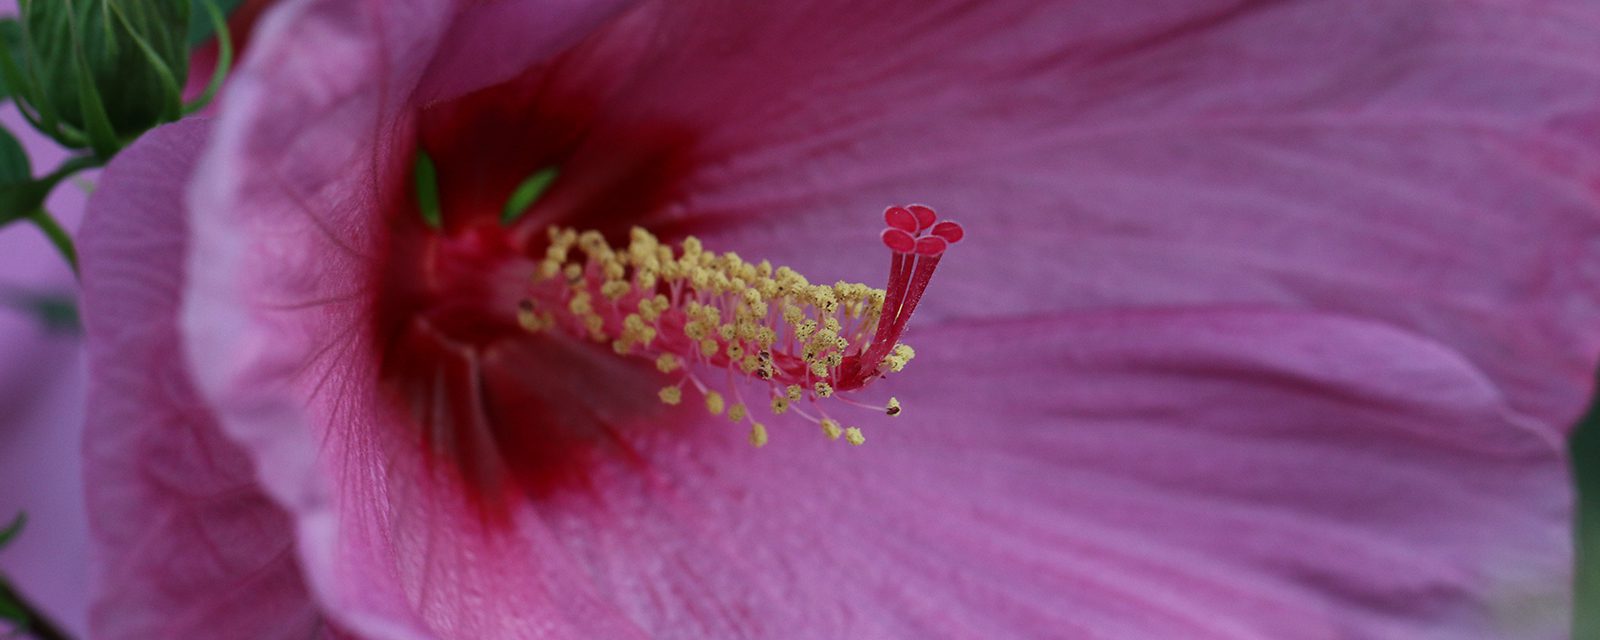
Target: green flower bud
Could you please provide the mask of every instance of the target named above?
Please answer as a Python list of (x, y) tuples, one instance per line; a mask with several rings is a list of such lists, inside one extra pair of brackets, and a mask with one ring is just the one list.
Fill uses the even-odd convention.
[(183, 114), (182, 90), (188, 71), (188, 39), (192, 7), (187, 0), (20, 0), (24, 37), (24, 58), (5, 69), (9, 86), (15, 84), (11, 75), (20, 74), (21, 90), (13, 89), (36, 114), (40, 128), (70, 147), (93, 147), (96, 153), (107, 158), (126, 141), (161, 123), (178, 119)]

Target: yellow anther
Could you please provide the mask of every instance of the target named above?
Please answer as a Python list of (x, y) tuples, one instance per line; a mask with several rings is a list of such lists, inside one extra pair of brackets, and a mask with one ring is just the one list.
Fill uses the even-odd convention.
[(915, 351), (910, 346), (903, 343), (897, 343), (893, 350), (893, 353), (908, 362), (915, 357)]
[(601, 287), (601, 292), (605, 297), (614, 302), (620, 299), (632, 290), (632, 286), (625, 282), (618, 280), (612, 280), (604, 283)]
[(557, 274), (561, 273), (562, 267), (562, 262), (554, 259), (548, 258), (540, 262), (540, 267), (537, 275), (540, 279), (547, 280), (554, 278)]
[[(601, 233), (551, 227), (550, 242), (537, 266), (533, 293), (517, 309), (517, 321), (525, 330), (576, 329), (623, 355), (653, 361), (661, 372), (670, 374), (699, 365), (769, 381), (770, 409), (781, 415), (807, 400), (850, 394), (837, 390), (835, 375), (845, 375), (845, 354), (866, 354), (883, 312), (885, 291), (856, 283), (814, 284), (791, 268), (747, 262), (736, 254), (707, 252), (698, 239), (687, 238), (677, 247), (663, 244), (647, 230), (630, 228), (626, 246), (611, 247)], [(704, 385), (698, 382), (707, 411), (743, 425), (752, 408)], [(862, 431), (822, 417), (820, 425), (825, 437), (863, 444)], [(908, 346), (896, 344), (879, 362), (883, 372), (902, 370), (915, 354)], [(663, 404), (678, 405), (684, 400), (687, 377), (657, 393)], [(766, 444), (767, 427), (751, 418), (750, 439), (755, 447)], [(884, 407), (887, 415), (898, 415), (902, 406), (892, 397)]]
[(786, 305), (783, 309), (783, 318), (786, 323), (792, 326), (799, 325), (804, 319), (804, 312), (799, 306)]
[(542, 320), (536, 312), (533, 302), (529, 300), (524, 300), (519, 303), (517, 315), (519, 325), (529, 332), (537, 332), (543, 329), (543, 325)]
[(591, 255), (597, 255), (603, 253), (609, 253), (610, 249), (603, 237), (598, 231), (591, 230), (585, 231), (578, 235), (577, 240), (579, 246), (587, 253)]
[(589, 315), (584, 317), (584, 324), (592, 339), (598, 342), (603, 342), (607, 337), (603, 330), (603, 319), (597, 315)]
[(838, 422), (825, 418), (820, 421), (821, 428), (824, 435), (831, 440), (838, 440), (841, 436), (843, 432)]
[(655, 361), (657, 369), (663, 373), (670, 373), (678, 369), (682, 365), (679, 359), (676, 355), (669, 353), (662, 353)]
[(568, 308), (571, 313), (575, 315), (582, 316), (592, 313), (591, 298), (587, 292), (580, 292), (573, 297), (568, 303)]

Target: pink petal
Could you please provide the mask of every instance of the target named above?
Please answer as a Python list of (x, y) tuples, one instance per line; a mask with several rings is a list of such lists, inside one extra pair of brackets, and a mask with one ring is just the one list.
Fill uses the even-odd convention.
[[(452, 98), (511, 78), (531, 65), (556, 54), (570, 46), (599, 24), (636, 4), (639, 0), (545, 0), (540, 2), (456, 2), (462, 7), (454, 17), (434, 59), (430, 63), (418, 92), (420, 100), (425, 102)], [(432, 31), (427, 25), (417, 25), (419, 29)]]
[[(365, 289), (412, 125), (407, 104), (449, 19), (421, 3), (396, 3), (393, 17), (350, 3), (303, 1), (268, 16), (190, 195), (194, 239), (184, 321), (192, 372), (228, 434), (252, 457), (267, 493), (294, 515), (308, 582), (330, 616), (370, 637), (1036, 636), (1065, 629), (1112, 637), (1479, 637), (1559, 635), (1565, 607), (1567, 500), (1557, 433), (1585, 391), (1575, 372), (1594, 363), (1595, 300), (1577, 292), (1588, 271), (1551, 271), (1551, 258), (1592, 244), (1592, 193), (1576, 177), (1589, 156), (1572, 134), (1594, 123), (1587, 17), (1462, 5), (1364, 5), (1360, 20), (1335, 3), (1225, 13), (1184, 2), (1185, 13), (1056, 3), (951, 9), (721, 4), (750, 14), (725, 16), (649, 6), (621, 17), (563, 61), (593, 74), (566, 80), (606, 98), (562, 174), (579, 176), (543, 215), (559, 218), (660, 159), (689, 169), (651, 209), (616, 212), (654, 225), (704, 228), (715, 246), (795, 264), (822, 282), (883, 269), (870, 225), (881, 205), (917, 198), (966, 223), (970, 232), (929, 296), (929, 341), (900, 390), (910, 409), (855, 450), (786, 429), (758, 453), (723, 426), (614, 402), (642, 380), (627, 371), (541, 379), (572, 398), (571, 410), (616, 431), (627, 458), (584, 459), (583, 490), (540, 496), (512, 512), (509, 530), (485, 534), (479, 514), (423, 459), (377, 391)], [(485, 370), (556, 366), (554, 354), (490, 353)], [(1055, 318), (1036, 324), (975, 320), (995, 310)], [(664, 119), (700, 137), (651, 138)], [(579, 351), (565, 366), (605, 366)], [(1190, 308), (1127, 314), (1095, 309)], [(1584, 105), (1556, 115), (1541, 104)]]
[[(1261, 5), (1213, 1), (1130, 6), (1121, 2), (989, 3), (981, 7), (844, 3), (673, 3), (656, 28), (632, 30), (658, 47), (643, 56), (605, 39), (575, 58), (643, 59), (626, 90), (605, 103), (563, 175), (593, 175), (644, 160), (693, 167), (643, 223), (660, 228), (696, 228), (707, 242), (795, 267), (821, 281), (879, 279), (887, 261), (871, 235), (882, 205), (916, 199), (968, 224), (972, 236), (948, 258), (918, 320), (988, 315), (995, 308), (1022, 315), (1067, 309), (1222, 305), (1325, 310), (1391, 324), (1458, 349), (1508, 393), (1514, 407), (1558, 429), (1570, 425), (1581, 410), (1600, 351), (1600, 221), (1596, 193), (1600, 180), (1600, 13), (1591, 2), (1469, 3), (1431, 2)], [(696, 134), (682, 147), (651, 147), (647, 131), (664, 120)], [(616, 187), (601, 182), (576, 198), (595, 197)]]
[[(823, 441), (812, 429), (778, 429), (765, 449), (751, 450), (727, 424), (706, 423), (669, 438), (647, 426), (617, 428), (640, 458), (600, 466), (588, 491), (532, 505), (526, 536), (562, 535), (540, 558), (577, 561), (585, 569), (563, 577), (562, 589), (592, 583), (655, 637), (1103, 637), (1107, 638), (1560, 637), (1565, 625), (1569, 505), (1560, 444), (1506, 406), (1493, 386), (1455, 353), (1374, 323), (1302, 313), (1200, 312), (1069, 314), (1045, 320), (958, 324), (930, 332), (917, 360), (895, 390), (910, 401), (903, 416), (877, 426), (861, 449)], [(433, 575), (465, 578), (479, 570), (478, 561), (435, 553)], [(514, 595), (500, 583), (465, 582), (455, 589)], [(700, 423), (692, 407), (676, 417)]]
[(183, 358), (177, 319), (187, 239), (181, 193), (209, 129), (207, 122), (192, 120), (156, 129), (116, 157), (93, 196), (82, 239), (85, 313), (90, 365), (89, 413), (84, 446), (91, 518), (99, 567), (90, 624), (96, 637), (137, 639), (206, 637), (302, 638), (323, 635), (326, 625), (309, 600), (295, 558), (291, 521), (256, 487), (252, 461), (240, 447), (224, 438), (209, 410), (197, 396)]

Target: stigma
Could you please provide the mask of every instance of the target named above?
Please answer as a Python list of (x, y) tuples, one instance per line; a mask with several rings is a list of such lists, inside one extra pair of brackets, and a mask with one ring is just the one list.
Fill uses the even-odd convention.
[(749, 442), (758, 448), (768, 443), (769, 429), (749, 415), (751, 407), (768, 407), (775, 416), (792, 415), (820, 427), (825, 438), (862, 445), (866, 438), (858, 426), (843, 428), (828, 412), (829, 407), (867, 408), (891, 417), (903, 413), (898, 398), (872, 404), (858, 398), (870, 384), (904, 370), (916, 352), (901, 340), (944, 252), (964, 237), (963, 227), (952, 221), (939, 221), (933, 209), (922, 205), (888, 207), (880, 238), (890, 254), (888, 282), (882, 289), (858, 283), (814, 284), (795, 270), (765, 261), (750, 263), (733, 252), (715, 253), (691, 236), (674, 245), (662, 242), (645, 229), (633, 227), (626, 246), (612, 246), (600, 232), (558, 227), (548, 229), (548, 247), (516, 312), (520, 325), (529, 332), (559, 332), (603, 345), (618, 356), (649, 361), (673, 382), (657, 392), (662, 404), (680, 405), (688, 392), (699, 393), (706, 411), (738, 423), (750, 416)]

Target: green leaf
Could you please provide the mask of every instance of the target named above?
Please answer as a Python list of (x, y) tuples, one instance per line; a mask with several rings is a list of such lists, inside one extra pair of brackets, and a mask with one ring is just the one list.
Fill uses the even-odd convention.
[[(229, 15), (243, 4), (243, 0), (191, 0), (191, 15), (202, 15), (208, 10), (205, 5), (209, 5), (217, 10), (223, 15)], [(191, 48), (205, 43), (215, 32), (215, 26), (212, 22), (203, 20), (191, 20), (187, 36), (187, 42)]]
[[(0, 578), (0, 619), (11, 621), (14, 626), (20, 629), (25, 629), (31, 626), (31, 617), (25, 607), (14, 599), (4, 580)], [(26, 523), (26, 514), (19, 512), (10, 524), (0, 530), (0, 550), (9, 544), (24, 527)]]
[(15, 137), (5, 127), (0, 127), (0, 184), (15, 184), (30, 181), (32, 174), (29, 159), (26, 152)]
[(514, 190), (512, 194), (508, 199), (502, 212), (502, 223), (509, 224), (521, 217), (547, 190), (559, 174), (559, 170), (552, 166), (536, 172), (521, 182)]
[(0, 619), (10, 621), (14, 627), (21, 629), (25, 629), (31, 626), (31, 620), (28, 614), (19, 604), (14, 602), (3, 593), (0, 593)]
[(0, 126), (0, 225), (29, 215), (40, 206), (49, 189), (41, 187), (32, 181), (31, 168), (27, 154), (15, 137), (4, 128)]
[(419, 210), (426, 223), (433, 229), (442, 229), (442, 213), (436, 168), (429, 154), (419, 148), (415, 162), (413, 174), (415, 193)]

